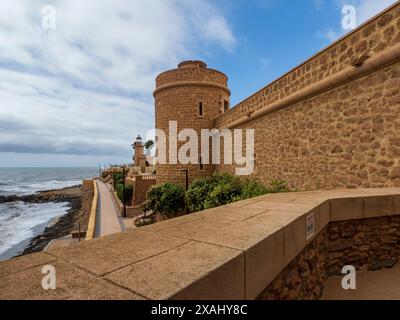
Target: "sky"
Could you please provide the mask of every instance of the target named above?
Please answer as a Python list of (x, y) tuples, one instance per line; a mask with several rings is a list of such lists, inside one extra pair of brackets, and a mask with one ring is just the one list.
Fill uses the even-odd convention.
[[(349, 5), (355, 6), (357, 26), (396, 1), (392, 0), (156, 0), (89, 0), (81, 1), (59, 0), (1, 0), (0, 9), (0, 167), (75, 166), (93, 166), (131, 162), (132, 152), (131, 143), (139, 133), (143, 136), (154, 127), (154, 99), (152, 95), (155, 85), (155, 78), (160, 72), (174, 68), (183, 60), (201, 59), (210, 67), (228, 74), (233, 106), (299, 64), (349, 31), (342, 28), (342, 6)], [(53, 29), (42, 25), (43, 17), (49, 17), (44, 5), (51, 5), (55, 10)]]

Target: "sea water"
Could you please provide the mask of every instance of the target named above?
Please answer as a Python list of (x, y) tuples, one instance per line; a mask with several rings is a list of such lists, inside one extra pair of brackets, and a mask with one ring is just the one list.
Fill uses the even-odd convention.
[[(28, 246), (31, 239), (43, 232), (46, 227), (56, 218), (60, 217), (65, 214), (70, 208), (67, 202), (53, 203), (26, 203), (19, 201), (0, 204), (0, 260), (7, 259), (21, 253)], [(82, 179), (90, 179), (98, 174), (98, 169), (94, 168), (0, 168), (0, 195), (27, 195), (35, 193), (39, 191), (62, 188), (77, 185), (82, 183)]]

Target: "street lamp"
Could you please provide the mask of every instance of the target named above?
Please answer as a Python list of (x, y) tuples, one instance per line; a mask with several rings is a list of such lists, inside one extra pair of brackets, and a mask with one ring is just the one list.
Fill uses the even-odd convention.
[[(189, 183), (188, 178), (188, 169), (181, 169), (178, 171), (185, 172), (185, 189), (187, 192)], [(190, 208), (186, 207), (186, 213), (189, 214), (189, 209)]]
[(126, 217), (126, 206), (125, 185), (125, 167), (124, 165), (122, 169), (123, 179), (123, 215), (125, 219)]

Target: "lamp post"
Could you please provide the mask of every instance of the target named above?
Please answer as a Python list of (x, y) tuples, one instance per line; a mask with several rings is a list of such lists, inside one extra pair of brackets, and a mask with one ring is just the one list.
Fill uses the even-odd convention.
[(124, 165), (122, 169), (123, 179), (123, 215), (125, 219), (126, 217), (126, 200), (125, 196), (126, 198), (125, 191), (125, 167)]
[[(185, 189), (187, 192), (189, 184), (188, 177), (188, 169), (181, 169), (178, 171), (185, 172)], [(186, 207), (186, 213), (189, 214), (189, 209), (190, 208)]]

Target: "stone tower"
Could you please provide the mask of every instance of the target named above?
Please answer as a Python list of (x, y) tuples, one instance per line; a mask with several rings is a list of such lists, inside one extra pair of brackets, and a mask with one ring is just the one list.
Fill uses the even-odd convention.
[[(210, 175), (214, 172), (214, 166), (211, 164), (203, 164), (200, 151), (200, 145), (201, 129), (214, 129), (214, 120), (220, 115), (229, 109), (229, 103), (230, 91), (227, 84), (228, 80), (227, 76), (219, 71), (207, 68), (207, 65), (201, 61), (184, 61), (178, 65), (177, 69), (170, 70), (160, 74), (156, 79), (156, 88), (154, 92), (155, 102), (155, 127), (164, 131), (166, 135), (167, 164), (157, 164), (157, 185), (168, 181), (184, 186), (185, 184), (185, 174), (184, 170), (188, 170), (189, 183), (198, 177)], [(196, 130), (199, 140), (199, 158), (197, 164), (189, 164), (185, 165), (181, 164), (171, 164), (168, 153), (169, 147), (169, 121), (176, 121), (178, 134), (181, 130), (188, 128)], [(178, 148), (184, 144), (186, 142), (178, 142)]]
[(134, 149), (134, 166), (137, 167), (145, 167), (146, 165), (146, 156), (144, 152), (144, 145), (141, 137), (139, 134), (135, 141), (132, 145)]

